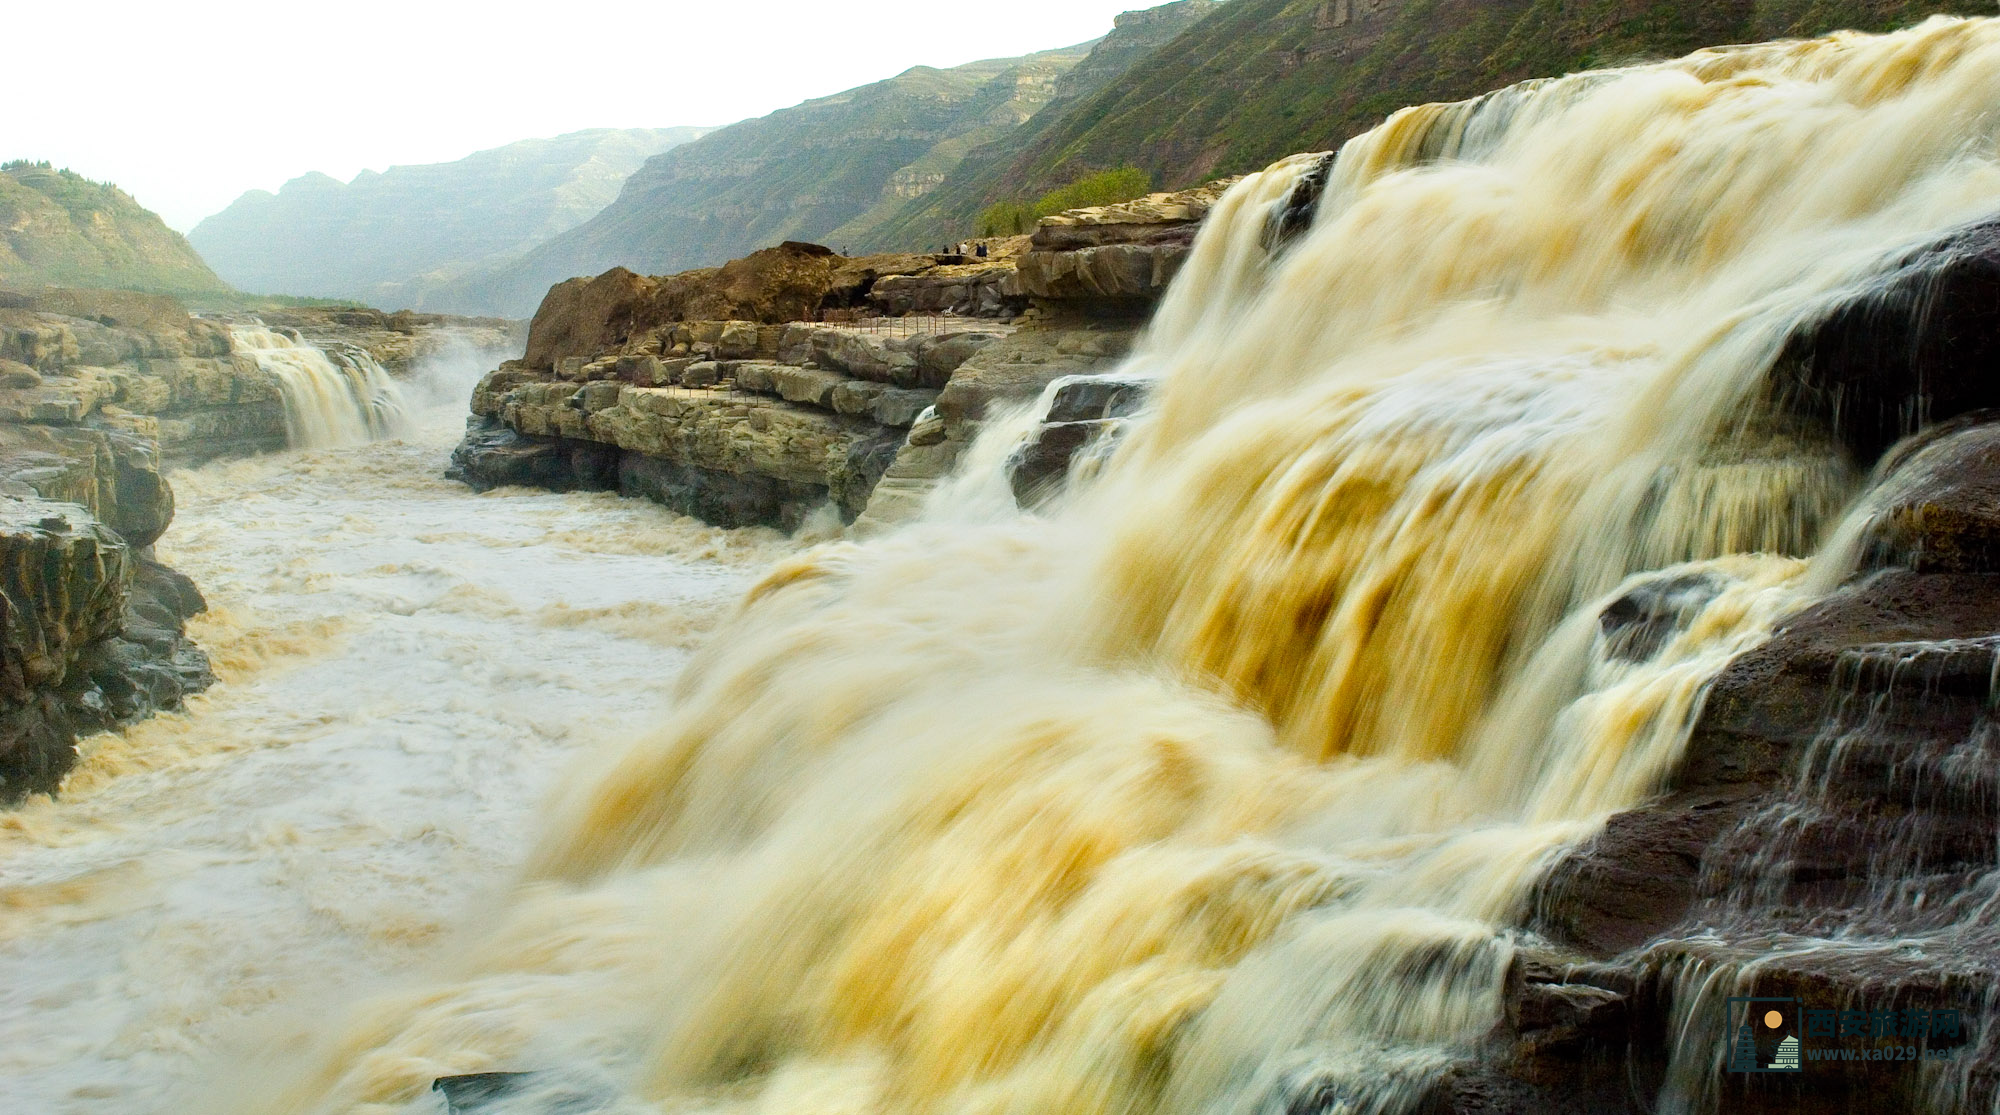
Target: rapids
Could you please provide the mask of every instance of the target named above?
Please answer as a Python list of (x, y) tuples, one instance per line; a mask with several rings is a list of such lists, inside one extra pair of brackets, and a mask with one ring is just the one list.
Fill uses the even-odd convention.
[[(200, 557), (201, 515), (171, 534), (202, 583), (258, 596), (297, 583), (303, 622), (345, 632), (355, 657), (246, 672), (186, 721), (297, 677), (295, 743), (222, 757), (211, 729), (190, 765), (96, 780), (73, 800), (21, 815), (10, 853), (46, 876), (9, 949), (70, 948), (38, 924), (175, 862), (165, 848), (256, 864), (299, 831), (341, 845), (327, 874), (248, 903), (305, 903), (296, 941), (223, 965), (234, 890), (188, 897), (195, 932), (127, 947), (127, 986), (145, 1005), (182, 986), (172, 1041), (208, 1043), (216, 1010), (271, 1030), (260, 1054), (214, 1060), (186, 1109), (296, 1113), (432, 1111), (434, 1076), (543, 1068), (545, 1084), (602, 1092), (617, 1111), (803, 1114), (1397, 1112), (1496, 1024), (1532, 881), (1554, 856), (1654, 790), (1678, 758), (1707, 679), (1849, 571), (1853, 512), (1870, 464), (1782, 405), (1769, 376), (1790, 331), (1872, 282), (1897, 255), (2000, 207), (2000, 24), (1937, 19), (1908, 32), (1718, 50), (1405, 111), (1343, 149), (1305, 233), (1271, 253), (1281, 208), (1314, 159), (1290, 159), (1238, 185), (1214, 211), (1127, 374), (1156, 380), (1155, 402), (1090, 482), (1044, 516), (958, 504), (876, 542), (831, 544), (778, 561), (674, 681), (671, 702), (622, 704), (680, 662), (674, 652), (560, 642), (627, 638), (620, 627), (482, 627), (490, 585), (436, 565), (401, 579), (433, 531), (465, 532), (482, 555), (565, 531), (547, 561), (610, 562), (609, 505), (571, 497), (445, 498), (432, 482), (377, 476), (416, 509), (349, 515), (311, 496), (328, 553), (300, 553), (283, 526)], [(587, 756), (510, 742), (569, 702), (550, 662), (613, 684), (625, 722)], [(1598, 616), (1623, 593), (1709, 585), (1643, 653), (1607, 634)], [(431, 757), (385, 781), (336, 741), (340, 726), (366, 714), (434, 724), (401, 748)], [(567, 609), (673, 606), (700, 564), (634, 557), (616, 595)], [(443, 610), (447, 649), (398, 655), (403, 620)], [(558, 753), (571, 769), (529, 833), (518, 811)], [(456, 921), (435, 912), (496, 884), (509, 839), (527, 844), (518, 872)], [(276, 811), (232, 781), (300, 763)], [(517, 762), (516, 789), (473, 804), (476, 771)], [(218, 516), (242, 479), (190, 477), (195, 500)], [(272, 959), (313, 948), (379, 953), (367, 964)], [(123, 839), (164, 852), (123, 857), (71, 850)], [(549, 602), (511, 587), (509, 609), (541, 617)], [(142, 802), (164, 780), (201, 805)], [(405, 974), (356, 993), (351, 968)], [(946, 490), (945, 503), (994, 489), (975, 478)]]
[(449, 412), (435, 412), (406, 440), (282, 454), (175, 473), (179, 515), (159, 551), (204, 587), (212, 610), (193, 624), (222, 681), (186, 709), (89, 742), (61, 797), (0, 814), (0, 1110), (25, 1113), (178, 1111), (173, 1088), (230, 1043), (435, 957), (449, 940), (446, 925), (504, 877), (519, 855), (524, 823), (552, 780), (592, 740), (616, 737), (652, 714), (690, 645), (740, 594), (752, 569), (790, 548), (774, 534), (716, 531), (636, 500), (512, 491), (477, 496), (439, 478), (469, 380), (454, 379)]

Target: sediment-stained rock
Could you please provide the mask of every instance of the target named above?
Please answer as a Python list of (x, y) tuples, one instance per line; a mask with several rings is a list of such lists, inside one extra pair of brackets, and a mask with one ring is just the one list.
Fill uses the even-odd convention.
[(427, 359), (450, 355), (455, 346), (480, 351), (519, 350), (525, 339), (525, 323), (499, 318), (416, 313), (406, 310), (389, 313), (364, 308), (264, 310), (255, 315), (267, 326), (296, 332), (308, 342), (324, 348), (347, 344), (365, 351), (395, 377), (411, 374)]

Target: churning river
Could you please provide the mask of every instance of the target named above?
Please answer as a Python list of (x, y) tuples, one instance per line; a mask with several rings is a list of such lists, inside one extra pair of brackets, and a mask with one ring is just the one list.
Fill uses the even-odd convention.
[(752, 573), (788, 546), (775, 533), (713, 530), (639, 500), (507, 490), (480, 496), (439, 477), (459, 424), (459, 397), (408, 439), (218, 463), (173, 476), (181, 509), (160, 553), (204, 588), (212, 610), (192, 625), (222, 681), (179, 713), (94, 741), (63, 797), (0, 815), (0, 1110), (25, 1113), (186, 1110), (174, 1088), (199, 1064), (288, 1027), (311, 1028), (313, 1014), (450, 949), (447, 933), (519, 858), (536, 805), (577, 752), (658, 717), (690, 644), (734, 603)]

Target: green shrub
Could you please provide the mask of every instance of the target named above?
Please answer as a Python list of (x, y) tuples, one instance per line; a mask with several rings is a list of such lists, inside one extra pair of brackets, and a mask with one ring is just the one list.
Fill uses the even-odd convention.
[(1041, 218), (1072, 209), (1113, 204), (1146, 195), (1152, 188), (1151, 174), (1138, 167), (1124, 166), (1085, 177), (1043, 195), (1031, 204), (1017, 200), (998, 202), (982, 211), (976, 222), (979, 237), (1018, 235), (1030, 232)]
[(1151, 191), (1151, 176), (1146, 170), (1132, 166), (1126, 166), (1091, 175), (1045, 194), (1035, 202), (1031, 212), (1036, 219), (1071, 209), (1112, 204), (1142, 196)]

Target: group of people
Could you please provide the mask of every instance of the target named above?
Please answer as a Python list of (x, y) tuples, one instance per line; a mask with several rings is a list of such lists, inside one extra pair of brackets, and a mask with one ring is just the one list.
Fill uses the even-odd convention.
[(940, 254), (965, 256), (970, 255), (983, 259), (988, 256), (988, 246), (983, 242), (966, 242), (960, 242), (955, 246), (947, 245)]

